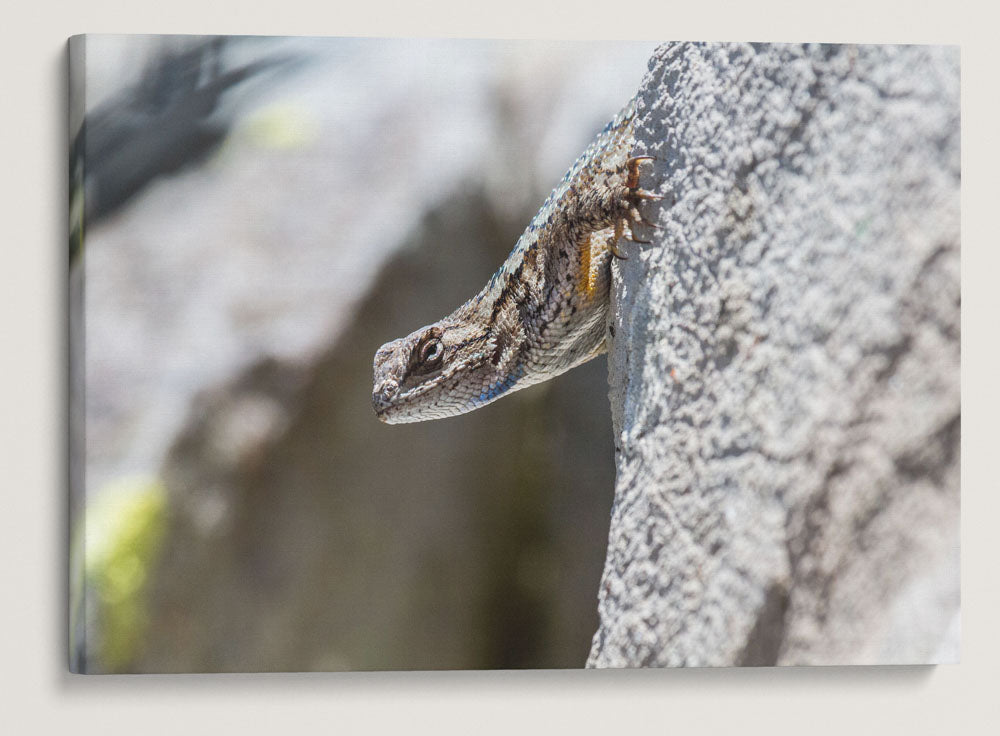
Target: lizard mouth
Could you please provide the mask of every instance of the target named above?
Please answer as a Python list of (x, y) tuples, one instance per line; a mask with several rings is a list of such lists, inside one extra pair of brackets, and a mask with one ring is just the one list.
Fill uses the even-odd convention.
[[(422, 382), (409, 388), (405, 383), (401, 386), (392, 380), (383, 382), (373, 394), (373, 408), (378, 419), (384, 423), (391, 424), (413, 422), (422, 420), (420, 399), (457, 375), (461, 376), (477, 370), (488, 359), (486, 352), (471, 357), (465, 361), (450, 366), (446, 369)], [(463, 413), (469, 409), (460, 406), (460, 401), (451, 407), (442, 406), (442, 417)]]

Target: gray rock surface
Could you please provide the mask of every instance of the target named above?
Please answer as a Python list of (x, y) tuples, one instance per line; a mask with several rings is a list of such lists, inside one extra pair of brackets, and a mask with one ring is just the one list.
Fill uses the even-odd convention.
[(661, 225), (651, 246), (633, 245), (615, 273), (609, 377), (618, 478), (607, 559), (599, 595), (600, 623), (587, 664), (592, 667), (761, 664), (911, 663), (957, 659), (959, 610), (960, 240), (959, 54), (956, 47), (675, 45), (658, 48), (641, 92), (638, 146), (658, 158), (648, 180), (673, 197), (647, 210)]

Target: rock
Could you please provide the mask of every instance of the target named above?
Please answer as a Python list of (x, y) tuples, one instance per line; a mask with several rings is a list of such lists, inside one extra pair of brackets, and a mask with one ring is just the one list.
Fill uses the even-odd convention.
[(960, 292), (959, 267), (960, 220), (959, 55), (957, 47), (724, 45), (670, 44), (657, 49), (642, 87), (636, 149), (658, 157), (647, 180), (673, 197), (646, 210), (661, 225), (650, 246), (631, 245), (614, 278), (609, 383), (616, 444), (617, 478), (608, 552), (599, 597), (600, 622), (588, 662), (590, 667), (803, 664), (921, 663), (957, 658), (959, 594)]

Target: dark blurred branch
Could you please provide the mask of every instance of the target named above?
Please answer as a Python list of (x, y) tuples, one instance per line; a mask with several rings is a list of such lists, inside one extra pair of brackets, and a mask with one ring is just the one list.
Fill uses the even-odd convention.
[(76, 217), (70, 233), (70, 258), (72, 264), (82, 248), (84, 223), (92, 225), (115, 211), (155, 179), (201, 162), (222, 143), (233, 125), (237, 109), (232, 96), (223, 105), (223, 99), (246, 81), (265, 72), (287, 68), (301, 58), (288, 56), (271, 56), (228, 70), (224, 69), (224, 51), (239, 38), (208, 37), (194, 45), (178, 51), (168, 50), (155, 56), (148, 64), (139, 83), (120, 92), (87, 115), (70, 149), (71, 210), (82, 213), (82, 218)]

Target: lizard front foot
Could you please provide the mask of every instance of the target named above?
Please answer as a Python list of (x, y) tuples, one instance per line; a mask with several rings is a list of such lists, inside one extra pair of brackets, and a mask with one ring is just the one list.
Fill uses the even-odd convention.
[(639, 166), (646, 162), (655, 160), (653, 156), (635, 156), (627, 159), (625, 165), (627, 170), (627, 174), (624, 185), (626, 190), (625, 198), (626, 215), (615, 220), (614, 235), (609, 247), (613, 256), (623, 260), (628, 259), (618, 247), (618, 241), (624, 236), (626, 224), (629, 224), (627, 240), (641, 244), (650, 244), (652, 241), (637, 239), (634, 235), (629, 218), (633, 221), (656, 229), (660, 229), (658, 225), (644, 218), (638, 208), (638, 204), (642, 201), (650, 201), (663, 200), (662, 196), (654, 194), (639, 187)]

